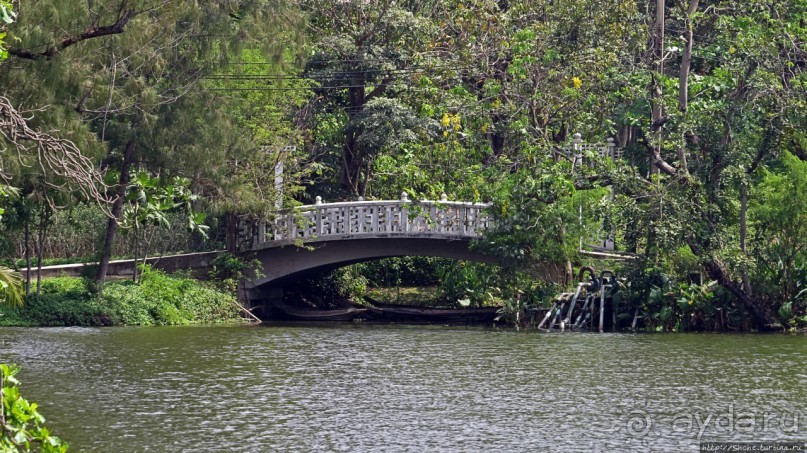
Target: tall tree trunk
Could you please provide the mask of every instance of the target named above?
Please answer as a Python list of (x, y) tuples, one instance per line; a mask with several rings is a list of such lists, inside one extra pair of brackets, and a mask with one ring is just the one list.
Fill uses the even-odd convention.
[(652, 76), (650, 88), (651, 120), (651, 132), (655, 137), (655, 144), (651, 145), (650, 168), (651, 175), (657, 173), (657, 169), (658, 161), (661, 156), (662, 128), (664, 123), (663, 98), (664, 54), (665, 12), (665, 0), (656, 0), (656, 21), (654, 25), (654, 32), (651, 43), (653, 64), (656, 66), (656, 73)]
[(685, 47), (681, 62), (679, 76), (679, 111), (686, 112), (688, 108), (688, 81), (690, 73), (692, 54), (694, 36), (692, 18), (698, 7), (699, 0), (691, 0), (685, 12), (685, 28), (684, 33)]
[(354, 195), (358, 195), (358, 181), (360, 177), (361, 167), (361, 157), (356, 145), (356, 135), (354, 131), (346, 131), (345, 142), (343, 152), (342, 174), (341, 183), (343, 189)]
[[(344, 189), (357, 196), (360, 195), (359, 191), (363, 168), (363, 158), (361, 150), (357, 147), (357, 136), (355, 130), (351, 129), (346, 131), (343, 153), (341, 184)], [(363, 76), (353, 80), (354, 86), (348, 89), (349, 100), (348, 123), (348, 128), (351, 128), (351, 123), (364, 107), (366, 100), (364, 81)]]
[(718, 284), (734, 295), (743, 306), (748, 310), (752, 317), (755, 324), (759, 326), (764, 326), (770, 322), (770, 317), (760, 305), (758, 301), (753, 298), (752, 295), (745, 292), (742, 286), (732, 279), (730, 273), (720, 261), (712, 256), (704, 256), (704, 252), (694, 240), (690, 239), (688, 244), (695, 255), (701, 258), (704, 267), (710, 279), (717, 281)]
[(491, 116), (493, 127), (492, 126), (493, 131), (489, 133), (492, 152), (493, 157), (498, 157), (503, 154), (505, 146), (505, 134), (501, 131), (506, 130), (506, 121), (502, 114), (497, 113)]
[(573, 272), (573, 266), (571, 260), (567, 259), (565, 263), (564, 269), (563, 282), (563, 287), (567, 287), (575, 283), (573, 280), (574, 277)]
[[(698, 7), (699, 0), (691, 0), (688, 6), (684, 12), (685, 16), (685, 29), (684, 33), (685, 43), (685, 47), (681, 62), (679, 74), (679, 111), (686, 114), (688, 107), (688, 81), (690, 73), (694, 38), (692, 18)], [(679, 146), (678, 151), (679, 168), (686, 174), (688, 173), (687, 159), (685, 146)]]
[[(141, 262), (144, 267), (147, 263), (148, 252), (150, 247), (150, 240), (146, 238), (148, 237), (146, 233), (147, 231), (147, 225), (143, 225), (143, 230), (141, 234), (142, 238), (142, 258)], [(142, 283), (142, 271), (139, 278)]]
[(26, 214), (26, 219), (24, 223), (24, 256), (26, 264), (26, 275), (25, 290), (26, 296), (30, 295), (31, 283), (31, 267), (30, 244), (30, 219)]
[(50, 207), (45, 205), (42, 209), (38, 231), (37, 246), (37, 255), (38, 259), (37, 272), (37, 278), (36, 297), (38, 301), (41, 294), (41, 279), (42, 281), (41, 271), (43, 263), (44, 253), (43, 255), (44, 242), (46, 235), (47, 226), (49, 222), (50, 212)]
[[(748, 204), (747, 185), (743, 182), (740, 189), (741, 206), (740, 213), (740, 246), (743, 257), (747, 260), (748, 256), (746, 240), (747, 236), (747, 214)], [(742, 277), (743, 290), (749, 297), (753, 297), (753, 293), (748, 272), (747, 263), (742, 263)]]
[(137, 270), (139, 251), (139, 229), (136, 223), (134, 229), (134, 247), (133, 272), (132, 281), (137, 283)]
[(124, 150), (123, 161), (121, 165), (119, 179), (116, 193), (116, 197), (111, 210), (111, 216), (108, 220), (107, 225), (102, 254), (99, 264), (98, 271), (96, 278), (96, 284), (99, 291), (102, 291), (103, 283), (106, 278), (117, 228), (125, 200), (126, 189), (130, 181), (129, 172), (133, 161), (135, 146), (134, 138), (126, 143)]
[[(651, 123), (650, 136), (656, 141), (647, 145), (650, 152), (650, 174), (658, 173), (663, 162), (661, 155), (663, 138), (663, 126), (665, 122), (663, 104), (664, 62), (665, 9), (665, 0), (656, 0), (656, 17), (651, 45), (653, 63), (655, 67), (655, 72), (651, 79), (650, 91), (651, 117)], [(646, 238), (647, 242), (645, 253), (655, 260), (656, 254), (656, 235), (654, 230), (648, 225)]]

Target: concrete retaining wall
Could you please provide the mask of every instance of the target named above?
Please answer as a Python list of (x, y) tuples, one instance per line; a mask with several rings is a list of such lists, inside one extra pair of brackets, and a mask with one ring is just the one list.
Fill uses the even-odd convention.
[[(163, 270), (170, 273), (180, 270), (187, 270), (197, 277), (205, 277), (209, 271), (213, 260), (225, 251), (193, 253), (160, 257), (150, 257), (145, 260), (154, 268)], [(88, 266), (97, 266), (97, 263), (81, 263), (50, 266), (44, 266), (41, 274), (43, 278), (63, 276), (81, 276), (84, 268)], [(114, 260), (109, 262), (108, 277), (131, 277), (133, 270), (133, 260)], [(36, 278), (36, 268), (31, 268), (32, 278)], [(21, 268), (23, 280), (27, 271)]]

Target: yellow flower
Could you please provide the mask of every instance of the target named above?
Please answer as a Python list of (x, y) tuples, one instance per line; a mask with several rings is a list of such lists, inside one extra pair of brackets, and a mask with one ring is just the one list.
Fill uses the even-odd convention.
[(443, 114), (441, 121), (441, 125), (445, 128), (447, 128), (451, 123), (451, 117), (446, 113)]
[(573, 77), (571, 81), (572, 81), (572, 84), (575, 89), (580, 89), (582, 85), (582, 80), (578, 77)]

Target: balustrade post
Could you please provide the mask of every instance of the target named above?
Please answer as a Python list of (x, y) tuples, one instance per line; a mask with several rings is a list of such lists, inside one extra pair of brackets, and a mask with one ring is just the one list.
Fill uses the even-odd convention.
[(583, 156), (582, 151), (582, 137), (580, 133), (574, 133), (572, 142), (573, 148), (573, 168), (577, 167), (582, 165), (582, 160)]
[(437, 224), (436, 228), (438, 233), (447, 234), (448, 232), (447, 226), (448, 222), (448, 215), (449, 207), (444, 204), (448, 201), (446, 193), (441, 193), (440, 200), (440, 209), (437, 213)]
[(282, 240), (283, 236), (282, 232), (278, 223), (281, 219), (276, 219), (271, 233), (271, 237), (275, 240)]
[(409, 201), (407, 192), (402, 192), (401, 197), (401, 212), (400, 216), (402, 232), (406, 233), (410, 231), (410, 224), (408, 214), (408, 209), (407, 204)]
[(257, 224), (257, 242), (259, 245), (264, 243), (265, 241), (265, 220), (261, 219)]
[(286, 218), (286, 222), (284, 236), (285, 234), (285, 239), (293, 239), (297, 237), (297, 219), (296, 215), (291, 215)]

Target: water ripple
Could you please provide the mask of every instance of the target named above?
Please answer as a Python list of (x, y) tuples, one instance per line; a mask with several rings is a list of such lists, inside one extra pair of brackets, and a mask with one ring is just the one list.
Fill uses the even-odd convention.
[[(791, 440), (807, 438), (807, 390), (804, 385), (807, 366), (807, 337), (736, 335), (692, 335), (540, 334), (487, 329), (388, 325), (290, 326), (93, 329), (0, 329), (0, 360), (23, 364), (24, 393), (41, 406), (53, 430), (70, 442), (76, 451), (508, 451), (543, 450), (584, 451), (637, 450), (674, 451), (695, 446), (699, 440)], [(777, 423), (762, 427), (763, 415), (778, 416)], [(702, 431), (685, 421), (703, 421), (712, 415)], [(749, 420), (761, 421), (748, 430)]]

